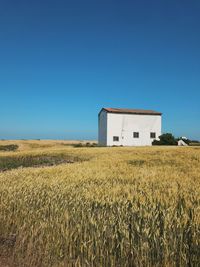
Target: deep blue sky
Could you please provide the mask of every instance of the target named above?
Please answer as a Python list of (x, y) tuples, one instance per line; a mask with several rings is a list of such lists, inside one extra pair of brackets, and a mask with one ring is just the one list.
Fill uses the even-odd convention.
[(97, 114), (102, 107), (117, 107), (153, 109), (163, 112), (163, 132), (172, 132), (175, 136), (187, 136), (194, 139), (200, 139), (200, 0), (134, 0), (130, 1), (88, 0), (73, 1), (61, 0), (0, 0), (0, 138), (43, 138), (92, 139), (97, 138)]

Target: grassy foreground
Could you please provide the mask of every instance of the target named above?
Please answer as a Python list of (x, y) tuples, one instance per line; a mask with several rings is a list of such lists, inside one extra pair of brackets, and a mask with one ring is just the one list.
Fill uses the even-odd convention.
[(56, 155), (79, 159), (73, 162), (53, 161), (57, 165), (51, 166), (46, 165), (30, 167), (22, 167), (5, 169), (0, 172), (0, 257), (10, 257), (11, 266), (30, 267), (62, 267), (67, 266), (86, 267), (108, 267), (115, 266), (119, 267), (168, 266), (200, 266), (200, 147), (185, 147), (113, 148), (78, 148), (70, 147), (66, 142), (46, 141), (0, 141), (0, 145), (9, 144), (15, 144), (20, 145), (18, 151), (10, 152), (0, 152), (0, 163), (2, 158), (16, 161), (20, 158), (27, 159), (36, 157), (44, 159), (44, 155), (52, 156)]

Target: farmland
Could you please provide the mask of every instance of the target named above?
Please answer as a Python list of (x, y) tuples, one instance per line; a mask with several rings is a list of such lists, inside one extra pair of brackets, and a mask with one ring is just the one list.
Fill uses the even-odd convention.
[(140, 147), (136, 148), (114, 147), (110, 148), (96, 147), (75, 147), (64, 141), (21, 141), (0, 141), (0, 145), (18, 145), (18, 149), (14, 151), (0, 151), (0, 258), (7, 259), (9, 266), (32, 267), (76, 267), (104, 267), (183, 266), (200, 266), (200, 147)]

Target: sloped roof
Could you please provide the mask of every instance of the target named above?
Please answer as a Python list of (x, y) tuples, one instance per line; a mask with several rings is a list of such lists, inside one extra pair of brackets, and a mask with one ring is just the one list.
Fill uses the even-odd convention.
[(115, 113), (126, 114), (130, 114), (147, 115), (162, 115), (162, 113), (152, 110), (135, 109), (118, 108), (102, 108), (102, 110), (100, 112), (103, 110), (109, 113)]

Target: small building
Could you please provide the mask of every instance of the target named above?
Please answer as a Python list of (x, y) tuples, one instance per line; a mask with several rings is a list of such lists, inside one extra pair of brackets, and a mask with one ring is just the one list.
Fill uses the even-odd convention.
[(189, 141), (187, 137), (181, 137), (178, 141), (178, 146), (188, 146), (189, 142), (187, 141)]
[(183, 142), (185, 141), (181, 139), (179, 140), (178, 141), (178, 146), (187, 146), (189, 145), (185, 142)]
[(151, 146), (153, 140), (158, 138), (161, 134), (161, 118), (162, 113), (151, 110), (133, 109), (107, 108), (102, 108), (98, 115), (98, 139), (99, 145), (104, 146)]

